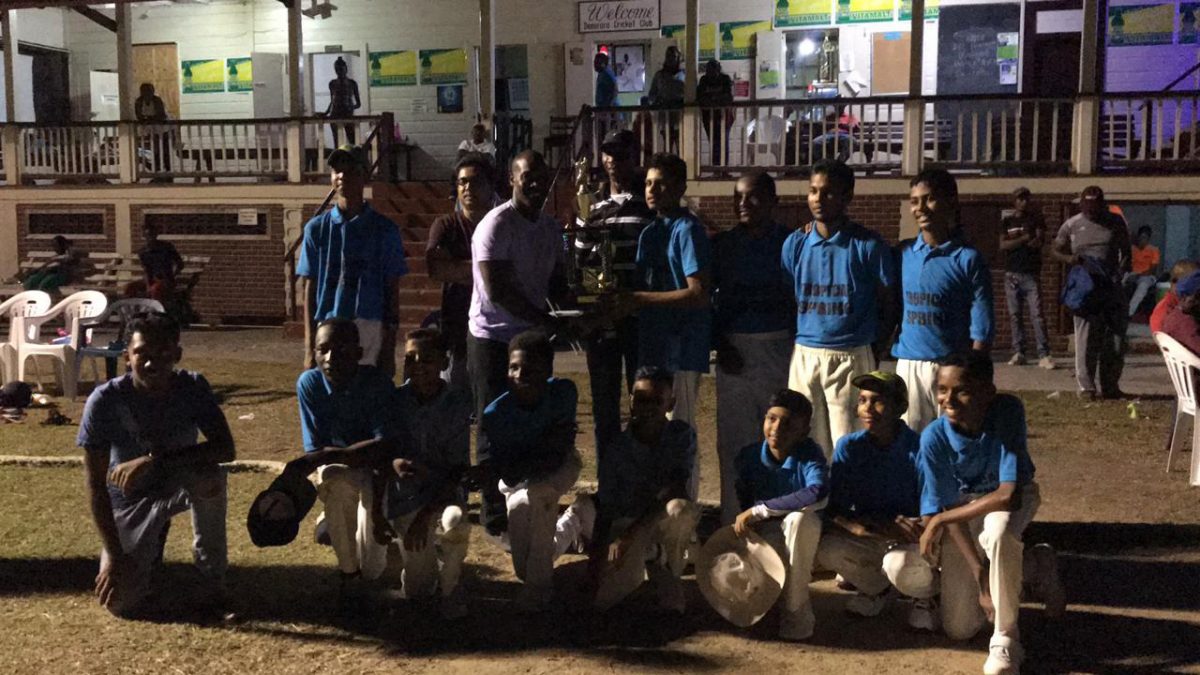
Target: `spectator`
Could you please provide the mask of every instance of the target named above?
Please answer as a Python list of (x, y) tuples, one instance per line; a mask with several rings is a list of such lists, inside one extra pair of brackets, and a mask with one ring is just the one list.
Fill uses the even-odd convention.
[(1030, 319), (1036, 342), (1039, 367), (1052, 371), (1055, 366), (1052, 358), (1042, 315), (1038, 276), (1041, 268), (1041, 251), (1044, 241), (1044, 220), (1036, 209), (1030, 209), (1031, 191), (1021, 186), (1013, 192), (1013, 212), (1003, 218), (999, 246), (1005, 253), (1005, 286), (1008, 311), (1010, 320), (1013, 355), (1008, 363), (1015, 366), (1025, 364), (1025, 337), (1023, 329), (1023, 305), (1028, 306)]
[[(135, 101), (134, 107), (137, 120), (142, 123), (162, 123), (169, 120), (163, 100), (156, 94), (155, 86), (149, 82), (140, 84), (139, 96)], [(171, 168), (171, 157), (172, 153), (170, 143), (172, 134), (170, 130), (161, 131), (152, 129), (148, 134), (155, 163), (151, 170), (157, 172), (169, 172)], [(170, 180), (165, 178), (157, 178), (153, 180)]]
[(1155, 287), (1158, 279), (1158, 273), (1161, 257), (1159, 249), (1150, 243), (1152, 229), (1147, 226), (1143, 226), (1138, 229), (1136, 239), (1131, 249), (1131, 270), (1123, 277), (1123, 285), (1130, 296), (1128, 314), (1130, 318), (1136, 313), (1149, 291)]
[(472, 126), (471, 135), (460, 143), (457, 152), (457, 159), (461, 162), (468, 154), (478, 154), (486, 156), (494, 166), (496, 158), (496, 148), (493, 142), (487, 136), (487, 127), (481, 123), (477, 123)]
[[(328, 85), (330, 101), (325, 113), (326, 118), (343, 119), (353, 117), (355, 113), (361, 106), (361, 102), (358, 85), (356, 81), (348, 77), (348, 64), (342, 57), (338, 57), (334, 63), (335, 79), (331, 80)], [(353, 122), (342, 125), (344, 130), (344, 138), (339, 140), (337, 124), (331, 126), (335, 147), (345, 144), (353, 145), (356, 141), (356, 134)]]
[(1128, 319), (1127, 306), (1120, 280), (1131, 267), (1131, 250), (1128, 231), (1123, 221), (1107, 209), (1103, 191), (1097, 186), (1087, 186), (1079, 196), (1080, 212), (1063, 223), (1056, 237), (1053, 252), (1056, 259), (1067, 265), (1090, 265), (1101, 271), (1090, 303), (1102, 308), (1095, 316), (1074, 316), (1075, 367), (1080, 396), (1094, 399), (1098, 397), (1114, 399), (1123, 397), (1119, 384), (1124, 364), (1125, 334)]
[(672, 45), (667, 48), (661, 69), (654, 74), (648, 96), (650, 105), (668, 107), (681, 106), (684, 101), (684, 75), (680, 61), (680, 53), (678, 47)]
[(55, 292), (61, 286), (67, 284), (78, 277), (83, 262), (84, 254), (75, 249), (71, 241), (62, 235), (57, 235), (52, 239), (55, 255), (27, 276), (23, 283), (23, 287), (27, 290), (39, 290), (49, 292)]
[(1195, 354), (1200, 355), (1200, 325), (1197, 321), (1200, 316), (1200, 272), (1193, 272), (1178, 283), (1176, 287), (1176, 292), (1179, 298), (1177, 305), (1164, 319), (1161, 331), (1172, 337), (1185, 347)]
[(143, 268), (147, 294), (151, 298), (157, 300), (165, 306), (174, 302), (176, 278), (184, 268), (184, 261), (173, 244), (159, 238), (160, 233), (157, 225), (148, 223), (144, 229), (145, 244), (138, 254), (138, 258)]
[(610, 66), (610, 59), (607, 53), (598, 52), (594, 58), (593, 66), (596, 73), (594, 102), (596, 107), (611, 107), (617, 105), (618, 88), (616, 77)]
[(434, 280), (442, 283), (442, 299), (440, 315), (440, 327), (449, 348), (449, 366), (444, 376), (453, 388), (469, 391), (466, 362), (467, 327), (473, 282), (471, 255), (471, 240), (477, 226), (493, 207), (495, 197), (492, 166), (482, 154), (465, 155), (458, 163), (455, 173), (457, 208), (450, 214), (441, 216), (432, 223), (427, 242), (425, 257), (428, 274)]
[(1200, 262), (1188, 258), (1175, 262), (1170, 274), (1170, 288), (1161, 300), (1156, 305), (1149, 319), (1149, 326), (1152, 333), (1161, 331), (1165, 318), (1179, 303), (1177, 288), (1178, 283), (1192, 273), (1200, 270)]
[(722, 72), (720, 62), (711, 58), (705, 65), (705, 73), (697, 82), (696, 102), (702, 109), (703, 126), (711, 144), (712, 163), (718, 165), (727, 163), (728, 155), (728, 133), (733, 121), (733, 111), (727, 107), (734, 102), (732, 78)]

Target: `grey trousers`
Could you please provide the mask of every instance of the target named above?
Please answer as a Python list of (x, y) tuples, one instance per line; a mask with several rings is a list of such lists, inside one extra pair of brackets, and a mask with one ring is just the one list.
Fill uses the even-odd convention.
[(1114, 309), (1093, 317), (1074, 316), (1075, 366), (1078, 389), (1083, 392), (1095, 392), (1105, 395), (1114, 395), (1120, 390), (1119, 383), (1123, 369), (1126, 343), (1125, 335), (1127, 324), (1126, 308), (1122, 294), (1114, 303)]
[(1028, 305), (1030, 322), (1034, 333), (1039, 358), (1051, 355), (1041, 309), (1039, 288), (1036, 277), (1032, 274), (1007, 272), (1005, 276), (1006, 301), (1010, 319), (1012, 346), (1013, 352), (1019, 354), (1024, 353), (1025, 345), (1025, 337), (1023, 327), (1023, 306)]

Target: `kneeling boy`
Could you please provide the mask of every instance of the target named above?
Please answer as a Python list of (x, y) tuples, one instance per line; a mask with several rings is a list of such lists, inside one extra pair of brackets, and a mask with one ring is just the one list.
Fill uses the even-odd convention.
[(488, 451), (478, 473), (499, 477), (498, 486), (506, 501), (509, 538), (515, 573), (525, 584), (517, 603), (523, 611), (540, 611), (549, 606), (553, 590), (552, 573), (556, 550), (557, 501), (573, 486), (581, 468), (580, 459), (575, 449), (577, 390), (573, 381), (552, 377), (554, 353), (548, 338), (541, 332), (528, 331), (515, 336), (509, 345), (508, 391), (490, 403), (484, 411), (481, 428), (487, 439)]
[(229, 426), (206, 380), (197, 373), (174, 370), (181, 355), (179, 326), (166, 315), (156, 314), (133, 321), (125, 354), (131, 372), (100, 386), (87, 398), (77, 442), (86, 452), (85, 464), (92, 515), (103, 544), (95, 591), (100, 604), (117, 616), (129, 616), (139, 610), (150, 590), (151, 572), (161, 559), (170, 519), (183, 511), (192, 510), (194, 559), (218, 608), (224, 601), (224, 576), (227, 568), (226, 517), (227, 498), (226, 475), (217, 464), (234, 460), (235, 448)]
[(780, 553), (787, 568), (787, 578), (782, 592), (783, 610), (779, 634), (782, 639), (803, 640), (812, 636), (815, 625), (809, 590), (812, 567), (821, 532), (820, 515), (816, 511), (823, 507), (827, 496), (827, 465), (823, 449), (808, 437), (813, 409), (806, 396), (791, 390), (781, 390), (772, 397), (763, 424), (764, 441), (742, 448), (735, 465), (738, 472), (736, 489), (743, 512), (736, 517), (733, 530), (742, 537), (752, 529), (773, 545)]

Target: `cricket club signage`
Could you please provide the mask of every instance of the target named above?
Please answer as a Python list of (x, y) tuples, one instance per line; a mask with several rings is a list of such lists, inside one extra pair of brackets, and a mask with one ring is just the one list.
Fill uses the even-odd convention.
[(579, 33), (649, 30), (660, 30), (660, 0), (605, 0), (580, 2), (578, 6), (579, 16)]

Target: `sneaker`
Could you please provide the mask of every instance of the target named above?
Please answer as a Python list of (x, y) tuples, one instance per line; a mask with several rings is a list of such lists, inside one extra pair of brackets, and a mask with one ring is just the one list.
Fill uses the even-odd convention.
[(1098, 400), (1099, 396), (1096, 391), (1092, 390), (1081, 390), (1076, 392), (1076, 397), (1081, 400), (1088, 401), (1094, 401)]
[(909, 612), (907, 619), (908, 625), (914, 629), (923, 631), (936, 632), (939, 624), (939, 610), (937, 597), (924, 599), (915, 599)]
[(1020, 670), (1020, 666), (1023, 656), (1020, 644), (1013, 639), (1001, 637), (993, 637), (989, 647), (989, 655), (983, 667), (983, 675), (1016, 675)]
[(1047, 355), (1041, 357), (1038, 362), (1038, 367), (1045, 370), (1056, 370), (1056, 365), (1054, 361), (1051, 356)]
[(332, 546), (330, 535), (328, 529), (328, 523), (324, 511), (318, 515), (316, 524), (314, 528), (314, 541), (319, 545)]
[(881, 614), (886, 607), (891, 595), (888, 589), (876, 595), (869, 595), (858, 591), (854, 596), (850, 598), (846, 605), (846, 611), (854, 615), (862, 617), (875, 617)]
[(1007, 361), (1008, 365), (1013, 366), (1019, 366), (1026, 365), (1027, 361), (1022, 353), (1016, 353)]
[(1059, 572), (1057, 553), (1050, 544), (1041, 543), (1029, 548), (1029, 561), (1027, 565), (1033, 569), (1026, 569), (1026, 576), (1033, 595), (1044, 604), (1044, 612), (1047, 617), (1058, 618), (1064, 615), (1066, 607), (1065, 593)]
[(840, 573), (835, 576), (835, 583), (837, 588), (844, 591), (851, 592), (857, 591), (857, 588), (850, 582), (845, 579)]
[(815, 627), (815, 618), (810, 608), (806, 611), (793, 613), (787, 612), (781, 612), (779, 631), (780, 639), (788, 641), (803, 641), (812, 637)]
[(686, 613), (686, 595), (682, 581), (669, 573), (661, 576), (657, 579), (656, 590), (658, 608), (664, 612), (681, 616)]

